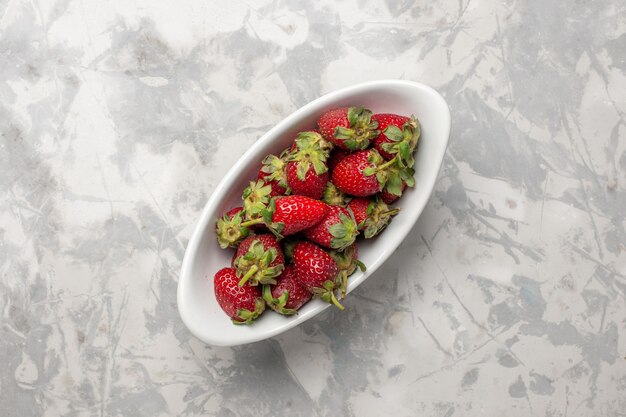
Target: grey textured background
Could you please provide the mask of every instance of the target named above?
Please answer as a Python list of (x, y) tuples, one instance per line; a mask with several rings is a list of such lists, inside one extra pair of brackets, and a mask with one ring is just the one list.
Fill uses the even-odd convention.
[[(620, 416), (626, 412), (626, 4), (619, 0), (588, 2), (453, 0), (439, 2), (379, 1), (181, 1), (0, 0), (0, 415), (5, 416), (381, 416)], [(346, 302), (347, 312), (329, 312), (275, 339), (239, 348), (209, 348), (193, 338), (179, 320), (176, 308), (176, 284), (184, 249), (198, 215), (217, 182), (244, 150), (272, 125), (311, 99), (354, 82), (383, 78), (416, 80), (435, 86), (449, 101), (453, 117), (452, 137), (435, 192), (420, 221), (393, 258)]]

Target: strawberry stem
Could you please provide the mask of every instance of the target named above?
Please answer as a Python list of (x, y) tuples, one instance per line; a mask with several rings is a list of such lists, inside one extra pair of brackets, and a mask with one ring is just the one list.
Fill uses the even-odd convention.
[(254, 225), (259, 224), (263, 222), (263, 218), (259, 218), (251, 220), (241, 223), (240, 227), (248, 227)]
[(252, 265), (248, 271), (242, 278), (239, 282), (238, 284), (241, 288), (258, 270), (258, 266), (256, 265)]
[(380, 215), (380, 217), (389, 216), (393, 216), (397, 214), (397, 213), (401, 210), (396, 208), (388, 211), (382, 212)]
[(377, 172), (385, 169), (395, 163), (397, 159), (397, 156), (395, 157), (383, 164), (375, 168)]
[(333, 304), (338, 308), (341, 310), (342, 310), (346, 309), (340, 304), (335, 295), (334, 292), (330, 291), (330, 295), (332, 303)]

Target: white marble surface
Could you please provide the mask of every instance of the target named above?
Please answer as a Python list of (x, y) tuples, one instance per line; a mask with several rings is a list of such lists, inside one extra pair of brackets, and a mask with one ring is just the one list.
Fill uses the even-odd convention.
[[(623, 1), (574, 2), (457, 0), (432, 3), (391, 0), (257, 2), (185, 0), (176, 1), (0, 0), (0, 411), (3, 416), (417, 416), (617, 416), (626, 414), (626, 7)], [(414, 79), (437, 87), (450, 103), (453, 119), (451, 142), (434, 195), (416, 228), (394, 257), (346, 302), (347, 312), (329, 312), (275, 339), (239, 348), (209, 348), (193, 338), (179, 320), (176, 308), (176, 283), (185, 245), (201, 208), (224, 172), (267, 128), (309, 100), (351, 83), (382, 78)]]

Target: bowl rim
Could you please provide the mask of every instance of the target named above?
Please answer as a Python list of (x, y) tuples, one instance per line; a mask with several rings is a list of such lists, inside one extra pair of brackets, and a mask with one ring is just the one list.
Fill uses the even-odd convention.
[[(223, 196), (226, 189), (237, 177), (237, 173), (251, 162), (251, 158), (266, 144), (267, 140), (291, 125), (302, 117), (308, 115), (310, 109), (316, 107), (325, 102), (331, 102), (364, 89), (373, 88), (392, 88), (402, 86), (420, 89), (427, 93), (431, 99), (437, 101), (443, 111), (440, 122), (446, 132), (443, 145), (444, 155), (449, 141), (451, 125), (451, 116), (449, 106), (440, 93), (430, 86), (418, 82), (403, 80), (375, 80), (351, 85), (325, 94), (309, 102), (285, 117), (268, 130), (247, 149), (224, 175), (212, 192), (207, 201), (195, 224), (184, 254), (177, 287), (177, 307), (180, 317), (187, 328), (196, 338), (212, 346), (233, 346), (256, 342), (272, 337), (292, 328), (306, 320), (291, 325), (281, 326), (272, 331), (261, 333), (260, 336), (253, 335), (243, 341), (224, 342), (220, 339), (212, 339), (204, 332), (200, 332), (194, 322), (191, 311), (185, 307), (185, 294), (189, 291), (187, 287), (191, 285), (191, 273), (194, 256), (198, 251), (202, 236), (206, 228), (199, 225), (207, 224), (209, 213), (213, 212), (220, 202), (215, 196)], [(419, 218), (433, 191), (434, 185), (430, 188), (428, 197), (420, 209), (415, 221)], [(443, 162), (443, 155), (437, 169), (437, 178)], [(324, 306), (317, 311), (312, 316), (316, 315), (329, 306)], [(361, 283), (371, 274), (369, 268)]]

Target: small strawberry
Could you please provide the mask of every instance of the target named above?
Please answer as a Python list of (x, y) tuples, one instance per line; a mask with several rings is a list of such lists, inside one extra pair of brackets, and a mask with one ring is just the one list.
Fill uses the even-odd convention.
[(403, 181), (401, 186), (400, 195), (396, 195), (389, 192), (386, 187), (383, 191), (382, 191), (380, 195), (383, 202), (387, 204), (391, 204), (394, 202), (399, 198), (400, 198), (406, 187), (406, 183)]
[(363, 231), (366, 239), (372, 238), (381, 232), (389, 223), (392, 217), (398, 213), (400, 209), (390, 209), (380, 197), (375, 198), (356, 198), (351, 201), (348, 206), (353, 212), (359, 231)]
[(297, 244), (294, 251), (294, 266), (298, 281), (310, 292), (324, 301), (333, 304), (343, 310), (344, 308), (338, 301), (334, 293), (337, 287), (337, 285), (335, 281), (339, 271), (335, 261), (328, 253), (313, 243), (304, 241)]
[(247, 282), (250, 286), (255, 286), (259, 284), (272, 284), (276, 283), (275, 278), (281, 274), (284, 269), (284, 257), (279, 243), (274, 235), (270, 234), (263, 234), (261, 235), (251, 236), (243, 240), (238, 248), (234, 262), (237, 276), (240, 278), (239, 285), (242, 286)]
[(218, 243), (222, 249), (229, 247), (234, 247), (238, 246), (239, 242), (245, 238), (250, 234), (250, 230), (247, 227), (241, 226), (244, 219), (244, 214), (243, 207), (236, 207), (226, 212), (216, 223), (216, 234)]
[(286, 168), (287, 183), (295, 195), (303, 195), (317, 199), (321, 198), (329, 176), (326, 161), (330, 151), (331, 144), (324, 139), (318, 132), (300, 132), (295, 140), (295, 148), (292, 149), (287, 159), (288, 161)]
[(377, 120), (381, 134), (374, 140), (374, 147), (386, 160), (390, 160), (397, 156), (399, 156), (403, 166), (412, 167), (415, 161), (413, 156), (421, 132), (418, 120), (413, 115), (411, 118), (394, 114), (377, 114), (372, 116), (372, 120)]
[(347, 108), (339, 108), (327, 111), (319, 118), (318, 123), (319, 128), (324, 138), (333, 143), (340, 148), (353, 151), (367, 148), (372, 140), (378, 136), (379, 132), (377, 129), (378, 125), (376, 121), (371, 120), (372, 112), (362, 107), (351, 107)]
[(281, 154), (280, 157), (275, 155), (270, 154), (263, 159), (261, 168), (258, 173), (257, 179), (263, 181), (272, 188), (270, 195), (272, 197), (287, 195), (289, 190), (288, 191), (287, 179), (285, 171), (286, 165), (285, 159), (289, 153), (289, 149), (285, 149)]
[(288, 265), (283, 272), (277, 279), (277, 283), (273, 286), (267, 285), (263, 285), (263, 297), (269, 307), (280, 314), (289, 315), (296, 314), (298, 310), (312, 298), (312, 294), (298, 281), (296, 274), (295, 269), (292, 265)]
[(356, 243), (354, 243), (343, 250), (334, 250), (329, 253), (336, 263), (339, 271), (336, 281), (338, 282), (341, 294), (341, 299), (345, 298), (348, 277), (354, 273), (357, 267), (363, 272), (366, 272), (366, 267), (358, 258), (358, 252)]
[(386, 203), (390, 204), (401, 196), (404, 190), (407, 186), (412, 187), (415, 185), (414, 174), (413, 168), (405, 167), (400, 166), (400, 161), (394, 158), (397, 162), (391, 165), (387, 170), (387, 180), (383, 188), (381, 195)]
[(238, 279), (234, 268), (223, 268), (216, 273), (214, 277), (214, 291), (218, 303), (223, 310), (231, 319), (236, 324), (249, 324), (259, 316), (265, 310), (265, 303), (261, 295), (260, 287), (244, 286), (242, 287), (238, 285)]
[(355, 240), (358, 233), (357, 225), (351, 212), (347, 208), (336, 206), (330, 206), (326, 216), (316, 225), (304, 231), (304, 236), (309, 240), (321, 246), (333, 249), (343, 249), (351, 245)]
[(242, 194), (243, 206), (247, 220), (252, 220), (261, 218), (263, 211), (266, 210), (270, 202), (270, 195), (272, 192), (272, 187), (266, 184), (261, 180), (259, 180), (250, 182), (249, 186), (245, 188)]
[(350, 154), (350, 153), (342, 149), (335, 149), (330, 155), (327, 162), (328, 167), (330, 171), (334, 170), (334, 169), (340, 161)]
[(369, 150), (357, 151), (346, 157), (336, 166), (332, 173), (332, 183), (340, 190), (348, 194), (355, 196), (367, 196), (372, 195), (382, 190), (387, 180), (387, 172), (390, 166), (396, 163), (395, 159), (391, 161), (386, 162), (374, 148)]
[(345, 207), (351, 198), (337, 188), (332, 182), (328, 182), (325, 189), (321, 200), (330, 205), (336, 206), (340, 206)]

